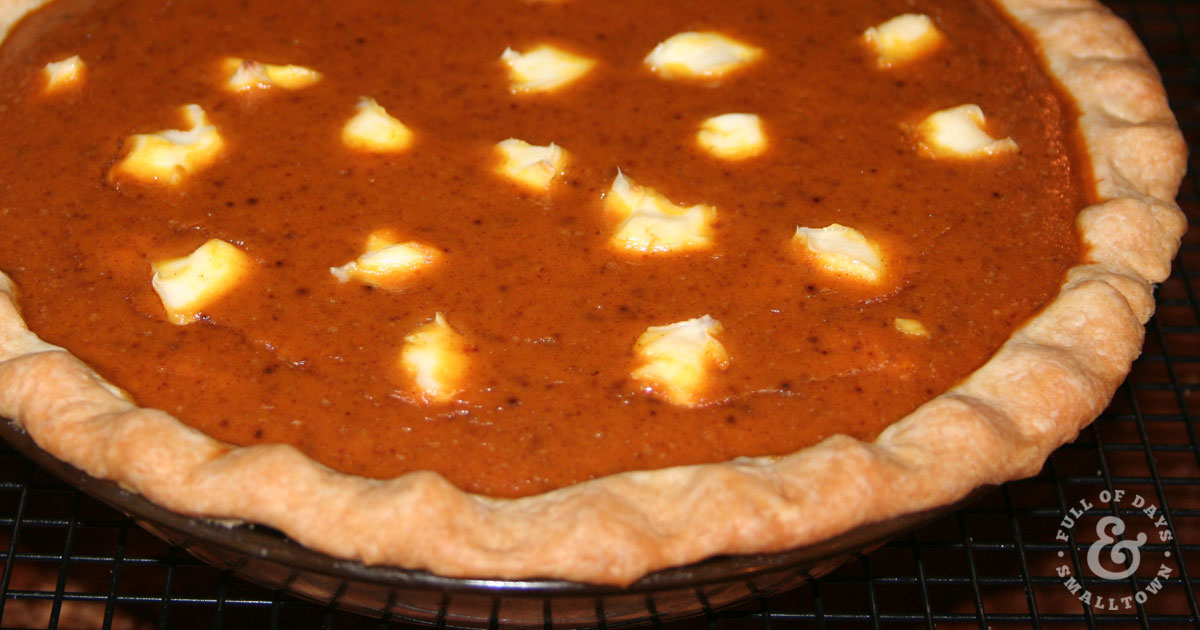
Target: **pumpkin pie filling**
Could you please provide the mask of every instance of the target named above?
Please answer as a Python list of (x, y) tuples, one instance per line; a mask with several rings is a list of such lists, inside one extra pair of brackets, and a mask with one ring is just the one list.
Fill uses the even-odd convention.
[[(216, 1), (190, 13), (146, 3), (60, 2), (27, 18), (0, 48), (1, 146), (0, 269), (15, 278), (30, 329), (75, 353), (143, 405), (163, 409), (218, 439), (238, 444), (286, 442), (337, 470), (379, 478), (433, 469), (464, 489), (499, 496), (524, 496), (611, 473), (795, 451), (837, 433), (868, 439), (983, 364), (1016, 327), (1047, 302), (1083, 254), (1073, 221), (1093, 190), (1070, 107), (1017, 32), (985, 2), (885, 2), (856, 7), (777, 3), (458, 3), (376, 5), (351, 0), (289, 13), (272, 4)], [(175, 321), (151, 282), (158, 263), (186, 256), (214, 239), (233, 245), (250, 263), (233, 287)], [(178, 181), (131, 176), (123, 170), (134, 135), (207, 126), (220, 131), (219, 157), (190, 164)], [(715, 33), (758, 51), (736, 68), (687, 77), (673, 61), (647, 62), (679, 33)], [(947, 155), (922, 132), (933, 115), (967, 104), (986, 114), (987, 138), (1016, 145), (971, 157)], [(863, 32), (906, 12), (929, 15), (944, 39), (914, 59), (883, 62)], [(654, 349), (676, 324), (710, 322), (701, 334), (700, 386), (671, 389)], [(420, 385), (420, 345), (441, 331), (457, 340), (463, 368), (436, 388)], [(512, 138), (529, 148), (560, 147), (549, 180), (507, 176), (498, 144)], [(878, 255), (869, 275), (849, 272), (817, 244), (834, 224), (851, 230)], [(584, 69), (561, 83), (517, 79), (513, 67), (540, 46), (552, 46)], [(371, 253), (411, 243), (422, 263), (395, 282), (330, 269), (368, 269)], [(346, 142), (350, 120), (373, 104), (404, 128), (385, 143)], [(697, 210), (707, 232), (680, 242), (632, 220)], [(42, 66), (76, 55), (87, 64), (76, 85), (47, 90)], [(730, 153), (720, 139), (745, 122), (728, 114), (752, 114), (765, 143)], [(234, 63), (240, 87), (228, 89), (230, 58), (319, 71), (293, 89), (287, 73)], [(186, 104), (198, 104), (205, 119), (185, 117)]]

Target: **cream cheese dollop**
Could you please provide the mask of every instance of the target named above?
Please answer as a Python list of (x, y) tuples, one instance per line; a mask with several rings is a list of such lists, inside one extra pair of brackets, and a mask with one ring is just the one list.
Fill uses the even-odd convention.
[(930, 334), (926, 326), (918, 320), (910, 318), (896, 317), (893, 321), (893, 325), (895, 329), (904, 334), (910, 336), (928, 338)]
[(400, 242), (389, 229), (373, 231), (367, 238), (363, 254), (354, 260), (337, 267), (330, 268), (330, 272), (339, 282), (346, 283), (354, 280), (373, 286), (388, 288), (399, 288), (409, 281), (414, 275), (437, 264), (442, 259), (442, 252), (431, 246), (414, 241)]
[(318, 71), (300, 65), (274, 65), (233, 57), (228, 57), (221, 61), (223, 73), (227, 78), (224, 83), (224, 88), (229, 91), (238, 92), (275, 88), (290, 90), (299, 90), (310, 86), (320, 81), (324, 76)]
[(717, 209), (711, 205), (699, 204), (689, 207), (674, 204), (659, 191), (638, 184), (619, 171), (605, 198), (605, 206), (609, 214), (620, 222), (609, 241), (612, 246), (623, 251), (647, 253), (664, 253), (705, 249), (713, 244), (713, 224), (716, 219)]
[(715, 79), (731, 74), (757, 61), (763, 54), (762, 49), (717, 32), (698, 32), (690, 31), (678, 33), (659, 43), (644, 59), (644, 63), (652, 72), (665, 79)]
[(554, 179), (564, 171), (569, 156), (566, 151), (554, 143), (542, 146), (534, 145), (519, 139), (509, 138), (498, 143), (495, 148), (499, 158), (494, 168), (494, 172), (530, 190), (542, 192), (549, 190)]
[(944, 36), (928, 15), (909, 13), (896, 16), (878, 25), (868, 28), (863, 34), (863, 39), (877, 55), (877, 65), (881, 68), (888, 68), (929, 56), (938, 50), (945, 42)]
[(760, 117), (756, 114), (744, 113), (730, 113), (709, 118), (702, 122), (696, 138), (698, 145), (709, 154), (721, 159), (733, 161), (746, 159), (760, 155), (768, 149), (768, 140)]
[(160, 298), (171, 322), (178, 325), (185, 325), (194, 321), (214, 302), (234, 289), (248, 277), (255, 265), (249, 256), (235, 245), (219, 239), (210, 239), (185, 257), (152, 262), (152, 286)]
[(884, 277), (885, 265), (879, 246), (865, 237), (862, 233), (853, 228), (834, 223), (821, 229), (797, 227), (792, 239), (792, 246), (797, 253), (810, 259), (821, 269), (828, 273), (873, 284), (881, 281)]
[(508, 47), (501, 55), (501, 60), (508, 70), (510, 89), (514, 94), (555, 92), (578, 80), (588, 73), (596, 65), (594, 60), (564, 50), (549, 44), (542, 44), (522, 53)]
[(341, 135), (342, 142), (347, 147), (354, 150), (372, 153), (396, 153), (404, 151), (413, 143), (413, 133), (409, 128), (390, 114), (371, 97), (362, 96), (356, 106), (356, 113), (344, 124)]
[(127, 151), (108, 172), (109, 181), (114, 181), (122, 177), (128, 177), (146, 182), (171, 186), (179, 184), (188, 176), (211, 165), (217, 161), (224, 147), (224, 140), (214, 125), (210, 123), (204, 111), (198, 104), (189, 104), (180, 109), (190, 128), (183, 130), (171, 129), (148, 134), (134, 134), (126, 140)]
[(987, 133), (987, 122), (982, 110), (977, 104), (966, 104), (932, 113), (916, 126), (921, 152), (929, 157), (940, 158), (977, 158), (1018, 152), (1018, 145), (1010, 137), (996, 138)]
[(417, 328), (405, 338), (399, 357), (399, 365), (407, 380), (410, 393), (422, 404), (438, 404), (452, 402), (457, 394), (461, 392), (470, 368), (469, 354), (472, 348), (466, 337), (452, 327), (442, 313), (438, 312), (432, 321)]
[(43, 68), (43, 94), (49, 95), (66, 91), (68, 89), (82, 85), (86, 77), (86, 63), (77, 55), (73, 55), (64, 59), (47, 63)]
[(639, 364), (631, 373), (631, 378), (645, 391), (676, 405), (690, 407), (701, 403), (703, 393), (710, 381), (713, 373), (728, 368), (729, 355), (715, 336), (723, 331), (722, 324), (708, 315), (663, 326), (650, 326), (634, 343), (634, 352)]

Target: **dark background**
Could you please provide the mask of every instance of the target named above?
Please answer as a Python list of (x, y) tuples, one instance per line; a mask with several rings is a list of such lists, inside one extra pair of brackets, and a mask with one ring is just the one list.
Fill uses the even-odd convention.
[[(1200, 306), (1192, 269), (1200, 269), (1200, 234), (1187, 234), (1172, 277), (1158, 289), (1158, 312), (1149, 324), (1145, 350), (1107, 412), (1074, 442), (1055, 453), (1038, 477), (1005, 485), (975, 503), (855, 560), (821, 580), (780, 595), (764, 595), (736, 608), (664, 626), (675, 629), (796, 627), (861, 628), (1057, 627), (1072, 628), (1200, 628), (1194, 573), (1200, 571), (1200, 430), (1191, 407), (1200, 407)], [(131, 519), (76, 491), (0, 443), (0, 628), (407, 628), (404, 624), (342, 612), (256, 586), (206, 565), (140, 529)], [(1141, 606), (1113, 611), (1084, 606), (1067, 592), (1055, 572), (1061, 550), (1079, 566), (1099, 516), (1114, 513), (1114, 506), (1099, 505), (1078, 527), (1082, 541), (1067, 547), (1053, 540), (1063, 511), (1107, 487), (1137, 493), (1164, 508), (1177, 539), (1170, 544), (1145, 547), (1146, 563), (1133, 578), (1118, 582), (1087, 581), (1094, 592), (1119, 599), (1143, 588), (1166, 552), (1176, 568), (1161, 591)], [(1200, 21), (1200, 2), (1180, 0), (1106, 3), (1134, 26), (1160, 69), (1174, 110), (1194, 155), (1178, 200), (1194, 225), (1200, 215)], [(1139, 517), (1121, 511), (1131, 524)]]

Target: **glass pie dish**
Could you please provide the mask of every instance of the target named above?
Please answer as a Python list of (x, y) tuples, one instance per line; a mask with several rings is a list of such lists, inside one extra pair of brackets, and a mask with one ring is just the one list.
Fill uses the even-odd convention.
[(110, 481), (95, 478), (45, 452), (12, 420), (0, 418), (0, 436), (32, 461), (72, 485), (134, 518), (146, 530), (208, 563), (266, 587), (285, 590), (303, 598), (366, 615), (446, 627), (493, 627), (532, 626), (565, 628), (655, 623), (697, 615), (787, 590), (824, 575), (861, 554), (867, 553), (893, 538), (951, 512), (990, 491), (991, 487), (980, 488), (962, 501), (935, 509), (863, 526), (818, 544), (771, 554), (723, 556), (650, 574), (623, 588), (550, 579), (471, 579), (444, 577), (429, 572), (348, 561), (307, 549), (271, 528), (193, 518), (162, 508)]

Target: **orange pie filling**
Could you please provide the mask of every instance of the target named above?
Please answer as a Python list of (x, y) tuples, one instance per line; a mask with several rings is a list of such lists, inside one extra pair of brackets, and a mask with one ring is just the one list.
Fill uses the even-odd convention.
[(17, 282), (24, 319), (45, 340), (68, 348), (144, 406), (161, 408), (216, 438), (237, 444), (288, 443), (337, 470), (378, 478), (434, 469), (464, 489), (499, 496), (527, 495), (622, 471), (789, 453), (838, 433), (868, 439), (978, 368), (1020, 324), (1045, 304), (1083, 253), (1073, 222), (1093, 190), (1070, 106), (1019, 33), (986, 2), (904, 0), (864, 3), (616, 1), (383, 3), (349, 0), (285, 9), (276, 3), (214, 0), (197, 7), (106, 1), (56, 3), (19, 23), (0, 50), (0, 268)]

